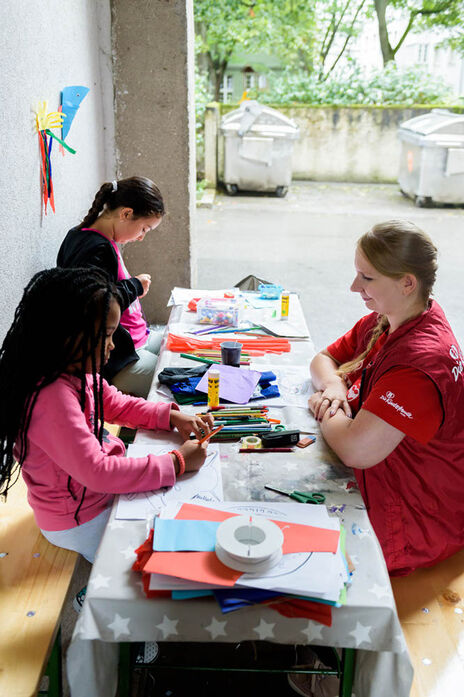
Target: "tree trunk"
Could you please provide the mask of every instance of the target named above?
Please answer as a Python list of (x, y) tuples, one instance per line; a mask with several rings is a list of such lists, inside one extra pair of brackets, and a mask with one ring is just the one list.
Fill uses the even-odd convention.
[(389, 0), (375, 0), (375, 10), (377, 15), (379, 31), (379, 37), (384, 66), (390, 61), (394, 60), (394, 52), (389, 41), (387, 24), (386, 19), (386, 10)]

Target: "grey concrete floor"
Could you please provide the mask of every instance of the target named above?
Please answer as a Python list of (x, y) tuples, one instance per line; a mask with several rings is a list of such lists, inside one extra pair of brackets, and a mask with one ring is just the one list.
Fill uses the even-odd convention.
[(358, 237), (375, 223), (394, 218), (405, 218), (413, 221), (430, 235), (439, 249), (439, 271), (434, 295), (444, 309), (460, 343), (464, 345), (464, 311), (462, 304), (464, 293), (464, 209), (448, 207), (425, 209), (416, 208), (412, 201), (403, 197), (396, 185), (294, 182), (285, 198), (259, 194), (239, 194), (235, 198), (219, 193), (212, 209), (197, 209), (197, 226), (198, 288), (221, 288), (231, 286), (250, 273), (299, 293), (310, 331), (317, 349), (321, 349), (348, 329), (367, 311), (359, 296), (348, 291), (354, 275), (353, 263), (355, 243)]

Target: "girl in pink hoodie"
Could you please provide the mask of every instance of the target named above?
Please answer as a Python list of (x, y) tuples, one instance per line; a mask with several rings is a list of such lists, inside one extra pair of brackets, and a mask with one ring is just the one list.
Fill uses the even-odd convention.
[[(28, 489), (28, 499), (42, 533), (53, 544), (79, 552), (92, 562), (109, 515), (114, 494), (146, 491), (171, 486), (184, 471), (198, 470), (206, 459), (206, 446), (188, 438), (192, 432), (198, 439), (211, 431), (212, 419), (204, 420), (181, 413), (175, 404), (155, 403), (123, 394), (103, 380), (100, 371), (113, 349), (112, 337), (120, 319), (119, 292), (102, 270), (83, 269), (51, 269), (36, 274), (26, 288), (0, 352), (0, 494), (6, 494), (20, 467)], [(185, 443), (166, 455), (126, 458), (123, 441), (104, 430), (104, 421), (134, 428), (169, 430), (176, 427)]]

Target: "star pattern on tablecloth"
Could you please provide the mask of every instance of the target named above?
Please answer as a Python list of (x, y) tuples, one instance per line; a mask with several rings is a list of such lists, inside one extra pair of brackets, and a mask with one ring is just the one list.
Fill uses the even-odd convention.
[(399, 646), (401, 653), (405, 652), (407, 649), (407, 645), (403, 634), (399, 633), (394, 637), (396, 641)]
[(163, 636), (162, 638), (165, 639), (171, 634), (178, 635), (177, 626), (179, 620), (175, 619), (171, 619), (164, 615), (162, 623), (155, 626), (162, 632)]
[(355, 638), (357, 648), (362, 643), (370, 643), (370, 631), (372, 630), (372, 626), (367, 626), (363, 625), (358, 621), (355, 629), (348, 633)]
[(109, 524), (108, 522), (108, 526), (111, 530), (120, 529), (124, 528), (124, 524), (123, 521), (117, 519), (113, 519)]
[(274, 638), (274, 633), (273, 628), (275, 627), (275, 623), (266, 623), (262, 618), (259, 625), (253, 629), (259, 636), (260, 640), (264, 640), (268, 638)]
[(205, 626), (205, 630), (210, 633), (213, 640), (222, 635), (226, 636), (227, 634), (224, 628), (227, 622), (227, 621), (220, 622), (213, 616), (211, 622), (208, 626)]
[(323, 626), (320, 624), (312, 621), (308, 621), (307, 627), (299, 631), (307, 637), (307, 643), (309, 644), (314, 643), (315, 640), (323, 640), (322, 634)]
[(102, 575), (103, 574), (97, 574), (94, 578), (89, 579), (89, 585), (91, 585), (93, 589), (106, 588), (108, 588), (111, 577), (107, 577)]
[(114, 635), (114, 639), (117, 640), (121, 636), (130, 634), (128, 627), (131, 618), (125, 618), (121, 617), (118, 613), (116, 613), (113, 621), (110, 625), (109, 623), (107, 628), (112, 630)]
[(129, 546), (124, 549), (125, 550), (120, 550), (120, 553), (124, 556), (126, 560), (128, 560), (136, 556), (134, 548), (130, 545)]
[(376, 582), (372, 587), (368, 589), (370, 593), (372, 593), (377, 597), (375, 598), (379, 599), (383, 597), (389, 597), (391, 593), (391, 591), (389, 587), (383, 587), (379, 586)]

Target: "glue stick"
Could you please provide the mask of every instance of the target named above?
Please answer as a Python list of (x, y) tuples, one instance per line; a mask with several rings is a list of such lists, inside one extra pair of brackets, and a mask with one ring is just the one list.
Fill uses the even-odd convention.
[(208, 408), (211, 409), (217, 408), (219, 405), (219, 390), (220, 372), (216, 369), (210, 369), (208, 373)]
[(283, 291), (281, 295), (281, 320), (288, 320), (289, 312), (289, 292), (287, 291)]

